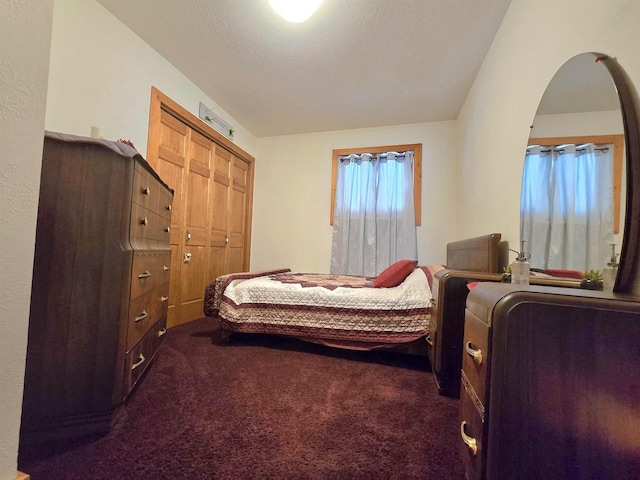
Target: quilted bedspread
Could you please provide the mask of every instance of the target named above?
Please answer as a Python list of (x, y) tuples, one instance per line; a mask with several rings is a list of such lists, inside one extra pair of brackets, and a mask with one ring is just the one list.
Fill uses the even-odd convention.
[(205, 314), (212, 316), (218, 314), (223, 328), (233, 331), (252, 333), (271, 333), (318, 339), (396, 344), (411, 342), (427, 334), (429, 325), (430, 276), (427, 269), (417, 268), (399, 286), (391, 288), (373, 288), (374, 278), (320, 274), (292, 273), (286, 270), (268, 272), (227, 275), (220, 277), (208, 288), (205, 303)]

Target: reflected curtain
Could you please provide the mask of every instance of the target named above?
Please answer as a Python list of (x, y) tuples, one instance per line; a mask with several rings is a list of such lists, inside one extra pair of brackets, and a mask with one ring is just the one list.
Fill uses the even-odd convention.
[(521, 238), (526, 242), (525, 247), (531, 254), (531, 265), (536, 268), (569, 269), (584, 271), (592, 269), (602, 270), (608, 258), (613, 237), (613, 146), (596, 147), (592, 144), (580, 145), (565, 145), (555, 148), (528, 147), (523, 176), (521, 207)]
[(374, 276), (399, 259), (417, 259), (417, 240), (413, 191), (413, 152), (407, 152), (403, 155), (397, 155), (392, 152), (375, 156), (370, 154), (352, 155), (339, 159), (337, 176), (334, 221), (332, 240), (331, 273), (353, 275)]

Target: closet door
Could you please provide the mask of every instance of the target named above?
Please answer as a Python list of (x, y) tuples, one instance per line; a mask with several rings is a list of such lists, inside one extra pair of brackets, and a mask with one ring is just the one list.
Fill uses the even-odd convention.
[(207, 285), (223, 274), (249, 270), (253, 175), (253, 157), (248, 154), (153, 87), (152, 89), (147, 157), (160, 176), (174, 191), (173, 210), (170, 239), (172, 253), (169, 297), (168, 326), (173, 326), (203, 317), (204, 293)]
[(214, 177), (212, 185), (211, 232), (209, 275), (211, 279), (226, 273), (242, 272), (248, 270), (247, 246), (248, 240), (247, 225), (250, 221), (248, 214), (250, 175), (250, 164), (235, 156), (219, 145), (216, 149), (214, 165)]
[(207, 249), (208, 239), (209, 186), (211, 175), (211, 166), (215, 144), (208, 138), (192, 129), (164, 110), (160, 117), (161, 135), (157, 153), (156, 170), (161, 177), (174, 191), (170, 240), (172, 254), (169, 297), (168, 326), (175, 326), (202, 317), (202, 309), (205, 287), (209, 278), (207, 266), (209, 257)]
[(231, 153), (222, 147), (217, 146), (214, 157), (214, 172), (212, 184), (212, 196), (210, 248), (209, 278), (214, 279), (221, 275), (230, 272), (227, 252), (227, 248), (230, 241), (228, 231), (229, 193), (231, 189), (231, 168), (233, 157)]
[(249, 201), (250, 165), (241, 159), (234, 157), (231, 163), (231, 175), (232, 183), (229, 192), (228, 228), (229, 234), (228, 253), (228, 270), (231, 272), (239, 272), (248, 270), (247, 252), (246, 247), (248, 241), (248, 237), (246, 229), (246, 225), (250, 223), (250, 219), (247, 218), (249, 210), (247, 207)]
[(180, 272), (180, 291), (177, 323), (180, 324), (203, 317), (203, 306), (205, 287), (209, 277), (207, 269), (209, 254), (207, 248), (208, 242), (209, 196), (214, 144), (210, 139), (192, 129), (188, 129), (189, 138), (188, 149), (189, 153), (185, 197), (185, 206), (184, 239)]
[(158, 132), (157, 139), (158, 145), (154, 147), (155, 158), (154, 167), (159, 175), (167, 185), (174, 190), (170, 231), (171, 263), (168, 313), (167, 324), (171, 326), (177, 325), (180, 291), (180, 268), (182, 263), (184, 231), (184, 193), (186, 182), (185, 167), (187, 163), (187, 149), (189, 128), (183, 123), (165, 111), (161, 111), (158, 124), (156, 128)]

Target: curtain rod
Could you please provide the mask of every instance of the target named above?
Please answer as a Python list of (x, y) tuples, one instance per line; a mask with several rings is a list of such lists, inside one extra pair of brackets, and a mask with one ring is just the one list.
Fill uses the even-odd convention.
[[(552, 151), (556, 151), (559, 153), (564, 153), (565, 149), (560, 146), (556, 146), (558, 147), (550, 148), (545, 150), (541, 149), (539, 153), (548, 153)], [(576, 145), (576, 150), (580, 153), (584, 153), (587, 149), (586, 147), (587, 143), (582, 145)], [(595, 151), (607, 152), (611, 149), (608, 147), (597, 147), (593, 150)], [(533, 147), (527, 147), (526, 154), (530, 154), (529, 149)]]
[(350, 154), (346, 155), (340, 155), (337, 160), (342, 160), (354, 158), (360, 159), (364, 156), (379, 158), (383, 158), (388, 156), (390, 154), (397, 157), (401, 157), (406, 156), (407, 153), (412, 151), (399, 152), (395, 151), (389, 151), (387, 152), (383, 152), (375, 154), (364, 152), (359, 154), (355, 153)]

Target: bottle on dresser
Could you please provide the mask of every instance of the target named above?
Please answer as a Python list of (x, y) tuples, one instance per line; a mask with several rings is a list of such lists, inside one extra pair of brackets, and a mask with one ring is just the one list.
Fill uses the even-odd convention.
[(616, 244), (611, 244), (612, 250), (610, 260), (607, 265), (603, 270), (603, 290), (606, 292), (612, 292), (615, 282), (617, 274), (618, 266), (617, 258), (618, 254), (616, 254), (615, 249)]
[(511, 284), (529, 285), (530, 265), (529, 261), (530, 254), (525, 253), (524, 246), (525, 241), (521, 241), (521, 248), (515, 260), (511, 265)]

